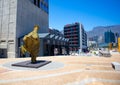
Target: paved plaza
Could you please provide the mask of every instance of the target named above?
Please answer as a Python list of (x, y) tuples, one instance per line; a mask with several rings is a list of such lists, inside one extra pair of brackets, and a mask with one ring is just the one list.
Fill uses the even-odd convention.
[(18, 62), (29, 60), (31, 59), (29, 58), (8, 58), (0, 59), (0, 85), (120, 85), (120, 71), (115, 71), (112, 67), (111, 63), (114, 62), (119, 62), (120, 64), (120, 54), (112, 54), (112, 56), (110, 57), (106, 57), (88, 56), (60, 56), (42, 57), (38, 57), (37, 60), (43, 60), (52, 61), (52, 62), (40, 68), (28, 68), (11, 66), (11, 64)]

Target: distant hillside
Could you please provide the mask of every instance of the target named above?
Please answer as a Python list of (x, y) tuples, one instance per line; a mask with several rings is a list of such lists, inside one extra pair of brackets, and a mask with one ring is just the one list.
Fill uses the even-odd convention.
[(105, 34), (103, 33), (107, 31), (110, 30), (115, 33), (119, 33), (119, 37), (120, 35), (120, 25), (114, 25), (112, 26), (102, 26), (94, 27), (93, 30), (87, 32), (88, 39), (89, 38), (95, 36), (103, 36)]

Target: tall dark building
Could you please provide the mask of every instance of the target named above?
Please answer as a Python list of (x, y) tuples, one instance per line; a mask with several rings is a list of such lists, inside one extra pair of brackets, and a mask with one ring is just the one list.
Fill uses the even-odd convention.
[(75, 24), (69, 24), (64, 26), (64, 34), (65, 38), (69, 39), (69, 47), (70, 51), (78, 51), (78, 49), (85, 49), (87, 46), (87, 35), (84, 29), (82, 24), (78, 23), (73, 23)]
[(105, 43), (115, 43), (115, 36), (113, 32), (110, 31), (112, 30), (108, 31), (104, 33)]

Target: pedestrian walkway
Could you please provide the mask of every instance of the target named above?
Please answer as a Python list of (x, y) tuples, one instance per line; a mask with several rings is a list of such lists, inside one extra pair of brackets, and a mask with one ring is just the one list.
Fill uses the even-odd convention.
[(7, 59), (0, 59), (0, 85), (120, 85), (120, 71), (117, 71), (112, 68), (111, 62), (116, 61), (116, 62), (120, 62), (120, 56), (119, 54), (115, 54), (108, 58), (102, 57), (88, 57), (84, 56), (79, 57), (73, 56), (61, 56), (57, 57), (53, 56), (49, 57), (38, 57), (37, 60), (45, 60), (52, 61), (52, 63), (37, 69), (25, 68), (12, 67), (11, 64), (20, 61), (30, 60), (30, 58), (25, 58)]

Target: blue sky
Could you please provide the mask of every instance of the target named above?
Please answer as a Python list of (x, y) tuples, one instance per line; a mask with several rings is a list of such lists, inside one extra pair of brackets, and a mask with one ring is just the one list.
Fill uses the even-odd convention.
[(59, 30), (63, 30), (64, 25), (69, 24), (76, 22), (79, 22), (83, 24), (86, 31), (89, 31), (93, 29), (93, 27), (99, 26), (103, 26), (116, 25), (120, 24), (120, 0), (49, 0), (49, 27), (52, 27)]

